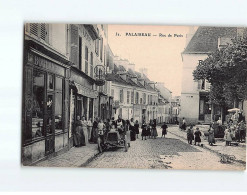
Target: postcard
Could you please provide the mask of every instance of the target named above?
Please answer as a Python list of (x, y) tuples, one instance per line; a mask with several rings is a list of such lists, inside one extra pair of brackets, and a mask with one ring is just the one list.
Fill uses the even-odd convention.
[(246, 170), (247, 73), (247, 28), (237, 27), (183, 26), (141, 25), (81, 24), (25, 23), (24, 28), (22, 121), (22, 130), (21, 161), (23, 166), (54, 167), (115, 168), (154, 169), (220, 170)]

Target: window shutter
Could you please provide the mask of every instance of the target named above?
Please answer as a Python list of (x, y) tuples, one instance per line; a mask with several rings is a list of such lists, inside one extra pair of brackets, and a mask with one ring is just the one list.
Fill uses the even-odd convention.
[(78, 28), (77, 26), (72, 24), (73, 25), (70, 25), (71, 32), (70, 35), (71, 35), (70, 38), (71, 45), (70, 58), (71, 62), (73, 62), (76, 66), (77, 68), (78, 66), (79, 51), (78, 53), (79, 37)]
[(48, 24), (42, 23), (40, 25), (40, 38), (45, 41), (48, 42)]
[(36, 23), (31, 23), (30, 26), (30, 33), (36, 36), (38, 36), (38, 24)]

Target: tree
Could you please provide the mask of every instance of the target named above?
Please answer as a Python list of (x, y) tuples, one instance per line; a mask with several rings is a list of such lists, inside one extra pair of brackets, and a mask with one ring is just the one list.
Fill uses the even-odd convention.
[(220, 105), (229, 105), (233, 102), (237, 100), (247, 100), (247, 37), (244, 38), (236, 38), (232, 40), (232, 44), (227, 45), (225, 48), (212, 53), (200, 64), (197, 67), (193, 72), (194, 80), (198, 80), (205, 79), (211, 84), (211, 88), (209, 96), (210, 101), (215, 104)]

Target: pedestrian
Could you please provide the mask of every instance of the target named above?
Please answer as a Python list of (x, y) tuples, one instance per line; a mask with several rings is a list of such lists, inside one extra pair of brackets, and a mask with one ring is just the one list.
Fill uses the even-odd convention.
[(246, 126), (243, 120), (240, 122), (239, 128), (240, 132), (240, 141), (241, 143), (244, 139), (245, 141), (246, 133)]
[(188, 144), (191, 144), (192, 146), (192, 142), (194, 139), (194, 134), (193, 125), (190, 125), (190, 127), (187, 131), (187, 136)]
[(136, 134), (134, 126), (134, 120), (132, 117), (129, 123), (130, 136), (130, 140), (133, 141), (137, 140), (136, 139)]
[(186, 130), (186, 121), (184, 117), (183, 116), (182, 125), (181, 129), (183, 130)]
[(228, 127), (225, 131), (225, 136), (224, 137), (226, 142), (226, 146), (230, 146), (232, 141), (232, 138), (231, 131)]
[(77, 117), (77, 119), (75, 123), (75, 129), (73, 138), (74, 142), (74, 146), (76, 147), (80, 147), (81, 145), (81, 137), (82, 125), (79, 114)]
[(110, 124), (111, 126), (110, 121), (110, 119), (107, 119), (105, 123), (106, 133), (107, 134), (110, 130)]
[(82, 116), (82, 121), (81, 119), (82, 125), (82, 133), (81, 137), (82, 135), (81, 140), (81, 144), (84, 146), (88, 145), (89, 141), (88, 143), (88, 132), (87, 127), (88, 129), (87, 125), (87, 121), (86, 121), (84, 116)]
[(144, 136), (146, 141), (146, 136), (148, 136), (148, 128), (146, 123), (144, 122), (146, 121), (144, 121), (141, 127), (142, 131), (141, 136), (142, 136), (142, 140), (143, 140)]
[(118, 118), (116, 122), (117, 128), (118, 131), (121, 132), (122, 132), (124, 127), (123, 126), (123, 121), (119, 115)]
[(161, 139), (164, 135), (164, 139), (166, 134), (167, 134), (167, 130), (168, 126), (167, 127), (166, 122), (163, 122), (165, 123), (161, 126), (162, 130), (162, 134)]
[(157, 119), (154, 119), (152, 125), (152, 134), (153, 132), (152, 136), (155, 140), (158, 135), (156, 125), (157, 127), (156, 120)]
[(200, 138), (202, 134), (201, 133), (198, 127), (197, 126), (195, 133), (194, 132), (195, 138), (195, 144), (194, 144), (195, 146), (197, 142), (199, 146), (201, 142), (201, 138)]
[(147, 135), (150, 139), (151, 135), (151, 131), (152, 129), (150, 125), (151, 124), (147, 125), (146, 132), (146, 137)]
[(208, 131), (209, 135), (208, 136), (208, 141), (210, 146), (214, 146), (213, 145), (215, 142), (214, 131), (214, 129), (211, 123), (209, 130)]
[(138, 120), (136, 120), (134, 126), (134, 128), (136, 133), (136, 137), (138, 140), (139, 130), (139, 125)]
[(93, 140), (91, 139), (92, 137), (92, 129), (93, 125), (91, 117), (87, 122), (88, 130), (88, 140), (91, 141)]
[(98, 119), (96, 116), (93, 123), (92, 134), (92, 141), (95, 143), (97, 143), (98, 135)]
[(104, 124), (102, 119), (100, 119), (100, 122), (98, 124), (98, 135), (103, 136), (104, 134), (105, 128), (105, 124)]

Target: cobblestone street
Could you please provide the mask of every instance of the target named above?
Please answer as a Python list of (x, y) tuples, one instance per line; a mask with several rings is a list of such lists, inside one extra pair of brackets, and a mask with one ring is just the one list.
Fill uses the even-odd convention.
[(174, 126), (175, 127), (169, 127), (169, 131), (165, 139), (160, 137), (162, 129), (158, 128), (158, 132), (159, 136), (157, 139), (151, 139), (143, 140), (139, 137), (136, 141), (132, 141), (128, 152), (124, 152), (124, 149), (118, 149), (110, 151), (106, 151), (102, 154), (97, 157), (90, 163), (84, 167), (97, 168), (141, 168), (176, 169), (198, 169), (221, 170), (244, 170), (245, 166), (242, 164), (237, 162), (233, 162), (228, 164), (222, 164), (220, 161), (220, 156), (208, 150), (198, 146), (189, 145), (185, 140), (169, 132), (176, 131), (178, 127)]

